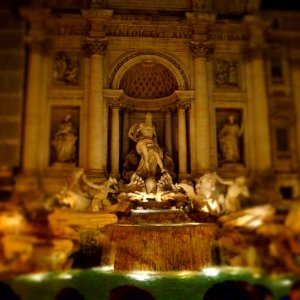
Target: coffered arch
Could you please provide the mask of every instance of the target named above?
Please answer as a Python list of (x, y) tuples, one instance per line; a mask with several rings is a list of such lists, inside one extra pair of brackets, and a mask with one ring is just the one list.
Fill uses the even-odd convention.
[[(143, 71), (145, 78), (149, 79), (152, 75), (157, 78), (169, 80), (168, 81), (165, 86), (156, 86), (164, 96), (168, 96), (168, 90), (189, 90), (190, 84), (185, 70), (179, 62), (173, 58), (163, 53), (151, 51), (141, 51), (124, 55), (115, 62), (112, 69), (109, 79), (109, 85), (110, 89), (122, 89), (122, 87), (127, 86), (125, 77), (132, 77), (135, 69), (136, 71), (138, 67), (146, 68), (140, 71), (139, 78), (135, 78), (140, 82), (143, 78)], [(144, 96), (148, 96), (146, 92)], [(137, 91), (137, 96), (140, 94)], [(156, 96), (160, 99), (159, 95)], [(162, 92), (163, 89), (166, 92)]]

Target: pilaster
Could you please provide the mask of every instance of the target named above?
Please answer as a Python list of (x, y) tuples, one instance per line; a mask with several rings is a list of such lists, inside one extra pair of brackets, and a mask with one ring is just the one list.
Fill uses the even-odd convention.
[(87, 131), (87, 151), (86, 168), (88, 172), (99, 173), (99, 176), (105, 176), (106, 172), (106, 162), (104, 161), (105, 155), (105, 150), (103, 147), (105, 135), (105, 131), (107, 131), (107, 124), (104, 124), (105, 106), (103, 94), (103, 56), (105, 53), (107, 43), (107, 39), (92, 37), (87, 37), (83, 49), (85, 50), (85, 54), (89, 57), (90, 61), (89, 90), (89, 97), (87, 105), (87, 118), (88, 122)]
[(120, 120), (121, 98), (124, 92), (121, 90), (105, 90), (105, 96), (106, 102), (109, 107), (111, 111), (111, 116), (110, 141), (110, 176), (120, 178), (120, 172), (119, 168), (120, 162), (120, 142), (121, 138), (120, 131)]
[(44, 23), (50, 11), (48, 10), (28, 7), (21, 10), (21, 15), (30, 23), (30, 29), (28, 35), (24, 38), (29, 47), (28, 67), (26, 96), (26, 103), (24, 131), (24, 142), (22, 159), (23, 165), (23, 175), (35, 176), (39, 170), (39, 152), (42, 146), (39, 139), (40, 135), (40, 118), (43, 107), (43, 97), (44, 93), (43, 88), (43, 83), (44, 79), (43, 72), (43, 58), (49, 45), (49, 40), (47, 40), (44, 31)]
[(245, 21), (250, 33), (250, 40), (248, 48), (246, 51), (247, 59), (250, 60), (251, 78), (251, 93), (252, 99), (250, 99), (249, 104), (253, 113), (251, 123), (253, 127), (255, 150), (255, 164), (254, 169), (260, 172), (270, 169), (272, 165), (271, 154), (270, 123), (269, 125), (269, 113), (268, 100), (266, 86), (266, 79), (264, 61), (264, 51), (265, 47), (264, 36), (264, 31), (268, 24), (265, 22), (255, 17), (248, 16)]
[(194, 61), (195, 95), (194, 109), (195, 121), (194, 129), (195, 137), (194, 135), (195, 143), (195, 166), (194, 171), (196, 175), (209, 171), (211, 167), (211, 162), (210, 151), (211, 147), (210, 134), (210, 113), (209, 104), (208, 81), (207, 60), (212, 50), (204, 43), (196, 41), (191, 41), (190, 48)]

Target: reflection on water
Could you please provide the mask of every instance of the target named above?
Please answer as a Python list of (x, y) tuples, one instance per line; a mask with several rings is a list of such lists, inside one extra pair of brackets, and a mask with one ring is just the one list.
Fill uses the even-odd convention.
[[(158, 300), (174, 300), (179, 299), (194, 300), (196, 295), (198, 295), (197, 299), (202, 299), (206, 291), (215, 284), (228, 280), (249, 282), (254, 285), (259, 284), (267, 287), (272, 291), (275, 300), (288, 294), (291, 286), (298, 279), (291, 275), (269, 275), (262, 273), (255, 269), (236, 267), (214, 267), (204, 268), (200, 271), (182, 271), (178, 272), (172, 271), (168, 272), (140, 271), (123, 272), (112, 270), (112, 267), (98, 267), (84, 270), (69, 270), (65, 272), (53, 272), (22, 275), (15, 278), (9, 281), (14, 290), (22, 297), (22, 300), (53, 300), (58, 291), (63, 288), (69, 286), (77, 287), (80, 293), (84, 295), (86, 300), (93, 299), (108, 299), (109, 292), (114, 288), (125, 285), (132, 285), (148, 291)], [(40, 298), (41, 290), (44, 291), (43, 298)]]

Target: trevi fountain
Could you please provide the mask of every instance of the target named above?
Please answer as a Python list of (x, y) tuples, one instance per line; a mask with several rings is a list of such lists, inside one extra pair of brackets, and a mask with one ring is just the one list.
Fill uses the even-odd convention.
[[(13, 141), (21, 154), (18, 171), (13, 177), (14, 186), (9, 198), (0, 202), (0, 299), (44, 300), (75, 299), (97, 300), (148, 299), (166, 300), (263, 299), (299, 299), (300, 256), (299, 145), (300, 120), (298, 79), (300, 66), (289, 69), (288, 62), (299, 60), (299, 50), (294, 44), (296, 37), (284, 33), (289, 20), (295, 27), (298, 14), (283, 15), (284, 22), (271, 13), (260, 14), (265, 1), (182, 0), (178, 1), (122, 1), (118, 0), (66, 1), (22, 1), (17, 13), (24, 24), (21, 35), (27, 50), (22, 137), (22, 145)], [(0, 184), (10, 169), (3, 166), (1, 147)], [(6, 120), (13, 123), (17, 116), (10, 117), (8, 110)], [(285, 43), (291, 45), (291, 52), (284, 51)], [(5, 160), (14, 155), (12, 150)]]

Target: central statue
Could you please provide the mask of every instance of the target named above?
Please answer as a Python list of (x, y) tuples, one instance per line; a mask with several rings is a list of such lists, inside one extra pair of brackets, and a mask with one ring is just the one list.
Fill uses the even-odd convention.
[(136, 143), (136, 149), (137, 153), (141, 156), (136, 172), (137, 175), (143, 178), (147, 178), (151, 176), (155, 176), (158, 172), (160, 168), (161, 173), (166, 172), (162, 162), (163, 156), (163, 151), (159, 146), (157, 142), (157, 136), (156, 132), (155, 127), (152, 122), (152, 113), (146, 113), (144, 122), (139, 122), (133, 125), (129, 130), (128, 137)]

